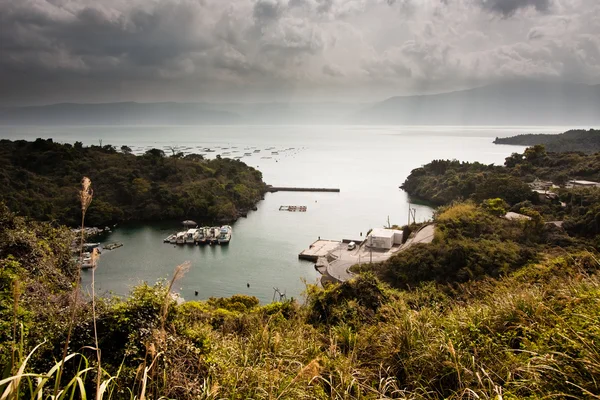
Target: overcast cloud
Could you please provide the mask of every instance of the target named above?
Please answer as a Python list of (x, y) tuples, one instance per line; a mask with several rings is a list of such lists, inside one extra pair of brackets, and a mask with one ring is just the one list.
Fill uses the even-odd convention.
[(228, 101), (315, 100), (371, 101), (393, 95), (438, 92), (518, 79), (563, 81), (600, 84), (600, 2), (596, 0), (182, 0), (0, 0), (0, 101), (5, 104), (25, 104), (64, 101), (106, 101), (127, 100), (150, 101)]

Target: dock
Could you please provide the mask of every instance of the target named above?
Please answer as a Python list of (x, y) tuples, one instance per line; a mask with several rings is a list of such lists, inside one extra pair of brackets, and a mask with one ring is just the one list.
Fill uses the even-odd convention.
[(341, 241), (331, 240), (323, 240), (319, 239), (310, 245), (308, 249), (302, 251), (298, 256), (299, 259), (315, 262), (321, 257), (325, 257), (332, 251), (339, 247)]
[(313, 188), (291, 187), (278, 187), (267, 185), (267, 191), (272, 193), (277, 192), (283, 191), (292, 192), (336, 192), (336, 193), (340, 192), (340, 188)]

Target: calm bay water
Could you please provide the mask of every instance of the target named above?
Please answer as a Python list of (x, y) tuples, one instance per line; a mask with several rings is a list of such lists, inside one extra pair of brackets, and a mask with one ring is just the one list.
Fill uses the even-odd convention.
[[(388, 216), (392, 224), (406, 224), (408, 212), (408, 197), (398, 187), (412, 170), (434, 159), (454, 159), (502, 164), (505, 157), (524, 147), (493, 145), (493, 138), (523, 133), (557, 133), (565, 131), (564, 127), (475, 127), (262, 126), (136, 127), (113, 126), (103, 127), (0, 127), (0, 137), (11, 139), (51, 138), (61, 142), (81, 141), (85, 144), (129, 145), (138, 153), (155, 146), (169, 152), (169, 146), (185, 152), (202, 152), (206, 147), (216, 151), (207, 153), (210, 158), (228, 151), (233, 158), (251, 152), (241, 161), (262, 171), (265, 182), (277, 186), (334, 187), (342, 189), (340, 193), (269, 193), (258, 205), (258, 210), (233, 224), (233, 238), (229, 246), (175, 246), (161, 243), (163, 238), (181, 228), (178, 222), (147, 225), (128, 225), (119, 227), (101, 240), (105, 242), (122, 242), (125, 246), (115, 250), (103, 252), (96, 273), (96, 285), (99, 290), (125, 296), (133, 285), (145, 281), (152, 283), (162, 278), (169, 278), (175, 266), (187, 260), (192, 262), (191, 270), (176, 286), (186, 300), (243, 293), (256, 296), (263, 302), (271, 301), (275, 286), (290, 297), (300, 297), (306, 282), (313, 283), (320, 277), (311, 263), (299, 261), (296, 255), (319, 237), (329, 239), (358, 238), (371, 228), (387, 225)], [(412, 205), (417, 209), (416, 220), (421, 221), (431, 218), (432, 210), (426, 206)], [(306, 205), (307, 213), (278, 211), (281, 205)], [(85, 270), (82, 283), (89, 288), (91, 272)]]

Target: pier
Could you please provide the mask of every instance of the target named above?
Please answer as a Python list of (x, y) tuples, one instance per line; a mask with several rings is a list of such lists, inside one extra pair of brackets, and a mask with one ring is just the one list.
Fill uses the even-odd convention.
[(271, 185), (267, 186), (267, 191), (272, 193), (281, 191), (294, 192), (340, 192), (340, 188), (313, 188), (291, 187), (280, 187), (270, 186)]
[(332, 251), (338, 248), (341, 242), (334, 240), (323, 240), (319, 238), (319, 239), (309, 246), (309, 248), (301, 252), (298, 257), (300, 259), (315, 262), (321, 257), (325, 257)]

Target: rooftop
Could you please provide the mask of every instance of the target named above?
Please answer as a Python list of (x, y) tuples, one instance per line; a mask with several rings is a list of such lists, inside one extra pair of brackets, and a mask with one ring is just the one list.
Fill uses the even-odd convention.
[(389, 229), (383, 228), (374, 228), (369, 235), (375, 237), (382, 237), (393, 238), (395, 233), (399, 234), (402, 234), (402, 230)]

